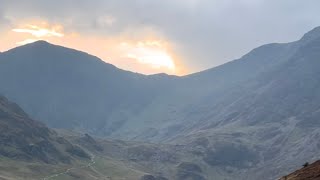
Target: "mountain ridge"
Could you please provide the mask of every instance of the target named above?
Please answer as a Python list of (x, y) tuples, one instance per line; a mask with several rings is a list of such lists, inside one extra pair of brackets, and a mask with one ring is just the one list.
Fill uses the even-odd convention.
[(320, 93), (320, 50), (320, 38), (318, 27), (296, 42), (264, 45), (253, 50), (239, 59), (205, 71), (181, 77), (174, 77), (163, 75), (148, 76), (122, 71), (111, 66), (107, 68), (101, 67), (101, 63), (72, 50), (31, 52), (19, 48), (12, 54), (7, 52), (0, 55), (0, 92), (17, 102), (30, 114), (53, 127), (77, 130), (99, 136), (126, 140), (196, 147), (192, 149), (195, 159), (229, 177), (237, 176), (241, 179), (274, 179), (307, 161), (319, 156), (319, 143), (315, 140), (320, 137), (318, 126)]
[[(43, 112), (50, 111), (54, 111), (55, 107), (59, 109), (60, 105), (64, 106), (70, 102), (74, 102), (76, 106), (84, 111), (90, 107), (97, 107), (89, 112), (83, 112), (83, 115), (77, 115), (71, 111), (61, 109), (63, 116), (70, 116), (66, 119), (83, 119), (88, 119), (90, 115), (99, 116), (94, 119), (101, 119), (108, 115), (103, 108), (110, 107), (110, 111), (118, 101), (118, 99), (122, 99), (123, 104), (132, 103), (136, 103), (133, 101), (140, 97), (141, 104), (150, 101), (148, 96), (155, 94), (153, 91), (159, 91), (157, 87), (164, 83), (163, 79), (167, 79), (167, 77), (157, 76), (153, 78), (148, 78), (144, 75), (121, 70), (95, 57), (82, 52), (64, 48), (60, 46), (52, 45), (43, 41), (42, 41), (16, 48), (0, 55), (0, 81), (8, 86), (0, 87), (2, 94), (17, 102), (30, 114), (37, 119), (46, 120), (54, 118), (55, 120), (45, 121), (50, 125), (54, 127), (59, 127), (59, 122), (55, 124), (55, 121), (64, 121), (65, 118), (54, 115), (47, 115)], [(48, 102), (47, 109), (43, 110), (42, 104), (30, 105), (35, 100)], [(27, 96), (19, 93), (18, 90), (25, 88), (29, 88)], [(90, 104), (87, 108), (84, 102), (78, 103), (84, 96)], [(125, 89), (130, 89), (132, 95), (127, 93)], [(70, 127), (79, 122), (70, 122)], [(21, 102), (21, 98), (30, 100)], [(116, 94), (108, 93), (110, 91), (118, 93)], [(20, 94), (18, 99), (14, 94)], [(80, 126), (88, 126), (88, 124), (83, 124)], [(47, 98), (40, 98), (45, 95)], [(28, 86), (26, 87), (26, 79)], [(155, 81), (160, 84), (158, 86)], [(63, 100), (62, 96), (66, 99)]]

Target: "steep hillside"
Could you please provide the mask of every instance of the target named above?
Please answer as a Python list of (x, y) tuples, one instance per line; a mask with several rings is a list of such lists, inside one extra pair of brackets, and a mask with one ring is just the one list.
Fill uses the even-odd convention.
[[(117, 143), (112, 141), (106, 146), (98, 142), (87, 134), (83, 137), (78, 136), (74, 142), (68, 140), (59, 134), (40, 123), (29, 118), (27, 114), (17, 105), (0, 96), (0, 179), (7, 180), (12, 180), (21, 179), (28, 180), (41, 179), (45, 180), (54, 179), (70, 179), (68, 180), (79, 179), (87, 180), (96, 179), (116, 179), (119, 177), (129, 178), (133, 180), (139, 180), (145, 177), (153, 178), (161, 176), (151, 175), (143, 171), (139, 171), (138, 165), (131, 167), (130, 168), (118, 159), (103, 153), (106, 148), (114, 147)], [(122, 144), (120, 150), (126, 150), (126, 146)], [(97, 155), (101, 155), (98, 160)], [(130, 159), (124, 156), (122, 158)], [(161, 180), (165, 180), (162, 176)]]
[[(266, 88), (281, 88), (278, 78), (288, 78), (287, 67), (298, 65), (298, 72), (294, 75), (300, 77), (289, 80), (280, 80), (290, 83), (292, 91), (305, 78), (309, 79), (310, 74), (300, 74), (308, 68), (308, 60), (301, 61), (301, 68), (294, 59), (312, 57), (302, 57), (307, 55), (307, 49), (317, 47), (316, 39), (320, 37), (319, 27), (304, 36), (301, 40), (291, 43), (265, 45), (255, 49), (241, 58), (213, 69), (183, 77), (175, 77), (163, 75), (146, 76), (121, 70), (94, 57), (81, 52), (54, 45), (41, 41), (26, 45), (3, 53), (0, 57), (0, 82), (4, 85), (0, 87), (0, 92), (21, 105), (32, 117), (42, 120), (51, 127), (84, 130), (102, 136), (108, 136), (126, 139), (161, 141), (173, 139), (180, 134), (184, 135), (195, 130), (218, 125), (238, 114), (248, 112), (240, 103), (249, 104), (255, 103), (261, 106), (277, 104), (281, 95), (272, 93), (282, 93), (275, 89), (264, 94), (256, 92)], [(246, 121), (257, 121), (260, 117), (271, 118), (264, 115), (274, 110), (264, 108)], [(271, 95), (274, 100), (253, 102), (251, 96), (264, 99)], [(292, 105), (287, 103), (282, 105), (280, 110), (290, 109)], [(310, 87), (318, 83), (312, 80), (304, 83), (311, 83)], [(298, 102), (298, 98), (292, 96), (288, 99)], [(280, 91), (287, 91), (283, 87)], [(234, 109), (235, 105), (241, 109)], [(291, 71), (295, 74), (295, 68)], [(276, 117), (280, 114), (272, 114)]]
[(94, 132), (100, 135), (107, 135), (111, 133), (127, 121), (129, 117), (134, 116), (140, 112), (143, 107), (147, 106), (158, 93), (166, 86), (164, 81), (170, 77), (164, 76), (152, 76), (148, 78), (146, 76), (121, 70), (112, 65), (106, 63), (95, 57), (82, 52), (58, 46), (53, 45), (43, 41), (37, 42), (13, 49), (4, 53), (0, 57), (0, 81), (2, 85), (0, 88), (0, 92), (17, 103), (30, 114), (33, 118), (42, 120), (51, 127), (60, 128), (72, 128), (83, 129)]
[(90, 157), (80, 148), (70, 143), (62, 137), (58, 137), (56, 133), (50, 130), (44, 125), (29, 118), (20, 107), (15, 104), (10, 102), (5, 98), (0, 96), (0, 156), (6, 157), (15, 160), (28, 161), (32, 161), (34, 160), (51, 164), (62, 163), (71, 163), (73, 158), (80, 158), (89, 159)]
[[(11, 50), (0, 55), (0, 91), (20, 104), (34, 117), (41, 119), (53, 127), (81, 130), (97, 135), (132, 140), (177, 144), (192, 148), (192, 157), (200, 161), (200, 166), (210, 170), (202, 172), (215, 172), (213, 177), (205, 173), (204, 177), (220, 179), (231, 179), (235, 176), (241, 179), (274, 179), (295, 169), (306, 161), (311, 161), (320, 156), (319, 150), (320, 145), (317, 140), (320, 136), (319, 123), (320, 113), (320, 26), (308, 33), (300, 40), (291, 43), (263, 45), (239, 59), (212, 69), (183, 77), (173, 77), (164, 75), (146, 76), (121, 70), (94, 57), (81, 52), (49, 44), (41, 41)], [(200, 174), (196, 169), (195, 176)], [(103, 151), (97, 144), (95, 147)]]
[[(260, 47), (254, 50), (240, 59), (210, 70), (181, 78), (177, 84), (172, 90), (170, 95), (154, 102), (152, 107), (148, 107), (142, 118), (138, 118), (129, 126), (125, 126), (122, 132), (127, 132), (133, 125), (137, 129), (129, 137), (138, 140), (147, 140), (171, 143), (186, 144), (193, 146), (200, 146), (197, 152), (204, 155), (204, 160), (210, 165), (217, 168), (222, 167), (228, 172), (237, 172), (240, 179), (275, 179), (285, 172), (289, 172), (298, 167), (305, 161), (312, 161), (319, 156), (319, 144), (317, 140), (320, 135), (318, 120), (320, 116), (319, 112), (320, 62), (320, 28), (317, 28), (306, 34), (301, 40), (292, 43), (282, 44), (272, 44)], [(121, 137), (121, 131), (117, 135)]]
[(0, 96), (0, 179), (7, 180), (26, 179), (24, 180), (45, 179), (51, 179), (58, 174), (66, 172), (69, 168), (70, 173), (74, 175), (77, 174), (83, 179), (90, 179), (95, 176), (100, 178), (101, 176), (89, 168), (84, 168), (91, 163), (93, 157), (87, 153), (84, 149), (79, 146), (72, 143), (59, 135), (54, 131), (42, 124), (29, 118), (29, 117), (19, 106), (14, 103), (10, 102), (4, 97)]
[[(129, 130), (130, 137), (139, 140), (143, 140), (148, 139), (152, 141), (171, 141), (180, 135), (184, 136), (189, 133), (198, 132), (205, 129), (216, 129), (222, 126), (238, 123), (245, 126), (260, 123), (270, 123), (270, 121), (277, 122), (288, 122), (284, 120), (294, 115), (290, 112), (303, 113), (296, 106), (308, 111), (312, 111), (318, 108), (312, 101), (317, 101), (317, 95), (316, 90), (319, 82), (318, 73), (319, 65), (317, 59), (319, 55), (317, 51), (319, 44), (318, 40), (320, 36), (320, 27), (308, 33), (300, 40), (295, 42), (284, 44), (271, 44), (260, 47), (256, 49), (239, 59), (218, 67), (199, 73), (180, 78), (175, 82), (175, 86), (171, 87), (170, 91), (160, 98), (155, 99), (152, 104), (145, 109), (138, 117), (132, 117), (132, 123), (124, 126), (115, 136), (129, 136), (125, 133)], [(305, 104), (301, 107), (300, 100), (304, 100)], [(308, 102), (307, 97), (314, 100)], [(306, 112), (301, 116), (307, 116)], [(307, 123), (302, 117), (303, 123)]]
[(313, 163), (294, 172), (288, 175), (281, 178), (280, 180), (319, 180), (320, 178), (320, 161), (317, 161)]

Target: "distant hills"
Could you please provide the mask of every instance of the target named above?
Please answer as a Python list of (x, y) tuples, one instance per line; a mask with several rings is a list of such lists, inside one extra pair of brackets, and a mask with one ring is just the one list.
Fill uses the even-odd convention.
[(70, 129), (89, 133), (103, 137), (119, 138), (124, 140), (145, 141), (155, 143), (178, 144), (197, 148), (194, 152), (201, 161), (216, 169), (215, 173), (227, 178), (236, 176), (242, 179), (275, 179), (299, 166), (306, 161), (316, 160), (319, 155), (320, 145), (317, 140), (320, 136), (319, 124), (320, 112), (320, 26), (302, 36), (300, 40), (289, 43), (264, 45), (253, 50), (239, 59), (205, 71), (181, 77), (162, 75), (147, 76), (122, 70), (95, 57), (78, 51), (40, 41), (13, 49), (0, 54), (0, 93), (18, 103), (32, 118), (40, 120), (52, 127)]

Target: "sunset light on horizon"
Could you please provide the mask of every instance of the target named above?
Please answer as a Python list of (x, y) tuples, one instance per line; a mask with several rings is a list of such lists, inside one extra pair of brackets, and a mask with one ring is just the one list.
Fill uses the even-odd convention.
[(320, 175), (320, 24), (320, 0), (166, 0), (65, 0), (61, 1), (45, 0), (0, 0), (0, 180), (63, 180), (116, 180), (272, 180), (317, 180)]
[[(20, 1), (2, 0), (0, 8), (0, 52), (6, 51), (13, 48), (40, 40), (44, 40), (50, 43), (86, 52), (122, 69), (143, 74), (151, 74), (164, 73), (181, 76), (203, 71), (240, 58), (254, 48), (267, 43), (287, 43), (294, 39), (298, 40), (305, 32), (319, 25), (320, 21), (318, 17), (318, 7), (309, 2), (299, 11), (293, 11), (289, 9), (299, 9), (299, 4), (288, 1), (283, 2), (259, 0), (243, 0), (235, 2), (231, 0), (220, 1), (196, 0), (165, 0), (161, 1), (135, 0), (129, 1), (99, 0), (89, 1), (83, 0), (79, 1), (69, 0), (58, 3), (51, 1), (36, 1), (32, 0)], [(278, 18), (273, 18), (270, 14), (271, 10)]]
[[(78, 32), (64, 32), (63, 26), (55, 24), (51, 25), (47, 22), (40, 21), (41, 23), (32, 22), (35, 24), (26, 23), (10, 30), (12, 31), (8, 33), (7, 40), (10, 41), (11, 46), (0, 47), (0, 50), (7, 50), (16, 46), (23, 45), (35, 42), (39, 40), (44, 40), (49, 42), (55, 44), (84, 51), (99, 57), (103, 60), (114, 65), (129, 71), (137, 72), (145, 74), (149, 74), (164, 73), (178, 75), (182, 75), (188, 72), (184, 66), (180, 62), (179, 64), (177, 58), (170, 46), (170, 43), (161, 38), (157, 38), (155, 35), (132, 39), (129, 37), (111, 37), (99, 38), (95, 36), (86, 36), (82, 35)], [(110, 23), (111, 19), (107, 21)], [(9, 37), (15, 37), (10, 39)]]

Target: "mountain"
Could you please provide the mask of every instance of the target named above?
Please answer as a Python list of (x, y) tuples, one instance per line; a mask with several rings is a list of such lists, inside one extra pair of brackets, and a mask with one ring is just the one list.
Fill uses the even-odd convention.
[[(175, 133), (174, 137), (170, 136), (169, 141), (178, 142), (183, 144), (197, 141), (206, 138), (209, 142), (209, 149), (206, 153), (208, 158), (213, 160), (208, 162), (214, 166), (229, 166), (238, 168), (246, 167), (241, 179), (274, 179), (280, 176), (282, 172), (289, 172), (298, 167), (306, 161), (311, 161), (319, 158), (319, 144), (316, 140), (319, 136), (319, 124), (317, 120), (320, 116), (319, 111), (320, 60), (320, 28), (316, 28), (304, 36), (301, 40), (291, 43), (266, 45), (254, 50), (238, 60), (202, 73), (190, 76), (189, 78), (198, 78), (198, 82), (205, 82), (200, 79), (206, 77), (206, 73), (211, 75), (220, 72), (215, 77), (221, 77), (222, 83), (212, 78), (212, 90), (190, 107), (183, 110), (189, 112), (184, 119), (190, 119), (179, 124), (181, 130)], [(222, 73), (234, 75), (229, 79), (224, 79)], [(232, 65), (241, 62), (242, 66), (238, 64), (236, 69), (231, 69)], [(253, 66), (254, 62), (261, 65)], [(245, 157), (243, 160), (238, 157)], [(234, 153), (238, 155), (233, 157)]]
[[(8, 180), (19, 179), (49, 179), (53, 178), (72, 179), (119, 179), (144, 180), (148, 179), (167, 180), (164, 176), (180, 180), (188, 178), (200, 180), (205, 180), (204, 170), (198, 165), (190, 162), (183, 162), (189, 160), (191, 152), (185, 148), (174, 145), (159, 145), (147, 143), (100, 139), (96, 139), (86, 133), (84, 135), (68, 131), (58, 130), (58, 132), (48, 128), (41, 123), (31, 119), (18, 105), (9, 101), (4, 97), (0, 96), (0, 179)], [(181, 149), (177, 153), (176, 149)]]
[(48, 128), (41, 123), (31, 119), (18, 105), (9, 101), (4, 97), (0, 95), (0, 179), (8, 180), (17, 179), (44, 179), (40, 177), (45, 177), (49, 174), (54, 174), (62, 169), (72, 166), (79, 166), (83, 163), (87, 163), (91, 159), (90, 155), (79, 146), (72, 143), (59, 135), (54, 131)]
[[(0, 179), (6, 180), (23, 179), (27, 180), (60, 178), (67, 179), (82, 179), (86, 180), (95, 179), (105, 179), (121, 177), (136, 180), (147, 178), (157, 178), (161, 180), (167, 180), (163, 177), (158, 175), (152, 175), (145, 171), (154, 172), (149, 169), (142, 169), (137, 165), (133, 165), (133, 167), (129, 168), (121, 164), (124, 159), (130, 159), (127, 155), (123, 154), (120, 159), (116, 158), (119, 151), (115, 152), (113, 149), (116, 147), (123, 151), (133, 148), (139, 143), (128, 145), (125, 141), (120, 144), (116, 141), (106, 141), (96, 140), (87, 134), (83, 136), (77, 135), (74, 139), (48, 128), (41, 123), (31, 119), (18, 105), (9, 101), (4, 97), (0, 95)], [(112, 153), (113, 156), (108, 156), (108, 152)], [(117, 174), (117, 170), (123, 173), (124, 174)], [(136, 152), (131, 152), (132, 156)], [(95, 157), (99, 155), (99, 159)]]
[(280, 180), (319, 180), (320, 178), (320, 161), (317, 161), (313, 163), (294, 172), (288, 175), (281, 178)]
[[(206, 129), (217, 129), (223, 126), (234, 124), (252, 125), (258, 123), (269, 123), (271, 120), (285, 122), (288, 116), (294, 116), (291, 111), (295, 105), (300, 106), (299, 102), (304, 99), (306, 103), (302, 109), (314, 111), (309, 107), (305, 106), (314, 106), (311, 101), (306, 101), (305, 96), (311, 98), (318, 95), (314, 93), (318, 83), (317, 73), (318, 62), (314, 59), (318, 56), (316, 48), (319, 44), (317, 40), (320, 36), (320, 30), (317, 28), (308, 33), (300, 40), (295, 42), (282, 44), (268, 44), (255, 49), (246, 55), (239, 59), (215, 68), (202, 72), (179, 78), (167, 94), (158, 99), (154, 100), (152, 107), (149, 106), (145, 112), (138, 117), (134, 119), (133, 123), (126, 126), (115, 135), (120, 136), (129, 129), (135, 124), (139, 124), (135, 132), (131, 131), (136, 140), (144, 140), (147, 138), (153, 141), (171, 141), (180, 136), (184, 136), (189, 133), (202, 131)], [(302, 113), (297, 107), (296, 113)], [(288, 98), (282, 102), (282, 98)], [(290, 95), (290, 97), (283, 97), (286, 95)], [(313, 53), (311, 58), (310, 50)], [(308, 123), (302, 119), (303, 123)], [(304, 87), (302, 83), (307, 84)]]
[(27, 114), (17, 105), (8, 101), (5, 97), (0, 96), (0, 156), (6, 157), (11, 159), (27, 161), (34, 160), (52, 164), (59, 163), (71, 163), (72, 158), (75, 157), (89, 158), (89, 156), (80, 148), (72, 144), (65, 139), (57, 136), (57, 134), (49, 129), (44, 125), (29, 118)]
[(0, 55), (0, 92), (19, 104), (33, 117), (47, 123), (50, 127), (71, 129), (114, 138), (184, 146), (192, 152), (192, 162), (197, 162), (199, 166), (211, 171), (202, 170), (201, 176), (219, 179), (231, 179), (235, 177), (242, 179), (275, 179), (295, 169), (306, 161), (318, 159), (320, 145), (317, 140), (320, 136), (319, 126), (320, 78), (320, 26), (304, 35), (300, 40), (289, 43), (274, 43), (259, 47), (238, 59), (217, 67), (201, 72), (181, 77), (162, 75), (147, 76), (121, 70), (94, 57), (78, 51), (50, 44), (42, 41), (12, 49)]
[(138, 114), (142, 107), (146, 106), (151, 102), (153, 97), (165, 87), (167, 82), (163, 82), (169, 77), (163, 76), (153, 76), (149, 78), (143, 75), (129, 72), (121, 70), (110, 64), (105, 63), (99, 59), (95, 57), (82, 52), (50, 44), (44, 41), (39, 41), (34, 43), (13, 49), (4, 53), (0, 57), (0, 81), (2, 85), (0, 88), (0, 92), (17, 103), (34, 118), (42, 120), (51, 127), (60, 128), (74, 128), (83, 129), (94, 132), (100, 132), (99, 135), (107, 135), (127, 121), (128, 117)]

